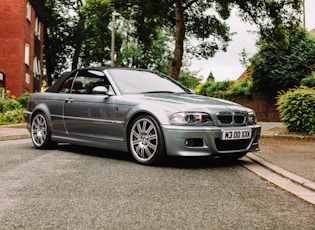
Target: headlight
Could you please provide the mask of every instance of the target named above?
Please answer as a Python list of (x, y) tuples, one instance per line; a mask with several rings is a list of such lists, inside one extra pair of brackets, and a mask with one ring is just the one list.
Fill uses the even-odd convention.
[(248, 113), (247, 121), (247, 125), (253, 125), (257, 123), (257, 121), (256, 116), (254, 112), (249, 112), (251, 113)]
[(170, 121), (173, 124), (201, 124), (205, 123), (212, 122), (211, 116), (209, 114), (200, 112), (182, 112), (180, 113), (176, 113), (171, 116)]

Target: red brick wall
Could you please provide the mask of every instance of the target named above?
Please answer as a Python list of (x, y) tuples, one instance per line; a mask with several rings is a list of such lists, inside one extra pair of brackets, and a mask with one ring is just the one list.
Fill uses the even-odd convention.
[[(21, 19), (27, 17), (23, 14), (24, 10), (25, 12), (24, 1), (1, 0), (0, 7), (0, 69), (6, 73), (6, 89), (9, 89), (13, 95), (17, 95), (21, 94), (22, 88), (20, 81), (24, 70), (21, 67), (24, 61), (23, 25), (24, 21)], [(20, 58), (23, 57), (23, 60)]]
[[(25, 92), (32, 92), (39, 89), (33, 89), (33, 71), (34, 49), (34, 33), (36, 12), (32, 6), (31, 9), (31, 19), (29, 22), (26, 18), (26, 8), (27, 0), (0, 0), (0, 70), (6, 73), (6, 89), (11, 91), (11, 94), (18, 97)], [(25, 63), (25, 45), (27, 42), (30, 46), (30, 52), (29, 67)], [(28, 73), (30, 77), (30, 82), (26, 84), (25, 74)], [(41, 40), (41, 44), (43, 44), (43, 25), (42, 23)], [(42, 62), (42, 56), (41, 58), (41, 64)]]
[(279, 113), (276, 108), (277, 108), (276, 103), (276, 99), (267, 95), (261, 95), (257, 96), (252, 97), (254, 98), (249, 98), (243, 99), (245, 98), (235, 99), (229, 99), (237, 103), (241, 104), (254, 110), (256, 113), (258, 121), (265, 122), (276, 122), (280, 121), (280, 118)]

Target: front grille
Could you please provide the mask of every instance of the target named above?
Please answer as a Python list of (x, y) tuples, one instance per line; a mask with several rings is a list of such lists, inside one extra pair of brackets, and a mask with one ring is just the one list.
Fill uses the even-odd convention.
[(246, 115), (243, 113), (235, 113), (234, 116), (234, 123), (237, 124), (245, 124), (246, 120)]
[(217, 116), (218, 120), (220, 124), (233, 124), (233, 114), (231, 113), (226, 112), (224, 113), (219, 113)]
[(234, 113), (230, 112), (222, 112), (217, 114), (218, 123), (221, 125), (233, 125), (231, 124), (240, 125), (245, 125), (246, 123), (246, 113), (238, 112)]
[(215, 141), (216, 147), (218, 151), (223, 151), (240, 150), (244, 150), (248, 148), (250, 144), (251, 140), (252, 139), (238, 140), (227, 140), (215, 139)]

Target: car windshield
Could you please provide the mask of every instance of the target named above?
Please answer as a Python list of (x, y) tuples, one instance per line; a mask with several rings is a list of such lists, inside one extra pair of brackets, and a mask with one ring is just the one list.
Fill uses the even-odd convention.
[(151, 93), (186, 93), (189, 91), (183, 87), (172, 79), (164, 75), (142, 70), (117, 69), (109, 69), (108, 71), (116, 85), (122, 94), (128, 94)]

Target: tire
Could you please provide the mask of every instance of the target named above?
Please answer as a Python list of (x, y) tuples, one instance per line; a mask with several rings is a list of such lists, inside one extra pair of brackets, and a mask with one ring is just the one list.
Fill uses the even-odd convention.
[(31, 135), (32, 141), (36, 149), (49, 149), (56, 146), (57, 144), (56, 142), (52, 142), (51, 139), (51, 132), (50, 127), (48, 124), (48, 120), (46, 116), (42, 113), (37, 113), (34, 117), (31, 122)]
[(157, 165), (164, 161), (166, 157), (165, 144), (163, 136), (160, 127), (156, 121), (152, 117), (148, 115), (144, 115), (137, 118), (132, 124), (129, 133), (129, 149), (133, 157), (138, 163), (146, 165)]

